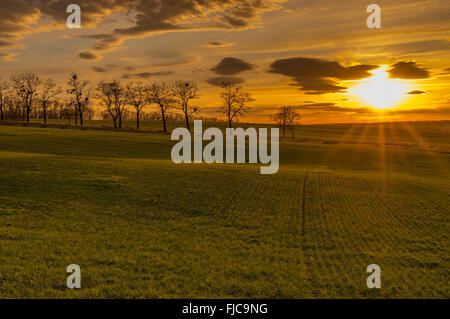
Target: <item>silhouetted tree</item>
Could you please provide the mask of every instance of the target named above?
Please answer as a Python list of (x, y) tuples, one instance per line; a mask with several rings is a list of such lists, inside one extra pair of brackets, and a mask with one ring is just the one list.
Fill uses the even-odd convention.
[(72, 73), (72, 74), (68, 81), (69, 88), (66, 93), (73, 95), (73, 104), (76, 110), (76, 114), (79, 118), (81, 127), (83, 124), (83, 115), (88, 105), (91, 91), (88, 87), (89, 82), (80, 80), (77, 73)]
[(30, 120), (30, 115), (33, 104), (34, 99), (37, 94), (37, 90), (41, 82), (37, 75), (34, 73), (29, 72), (27, 73), (22, 73), (14, 74), (11, 79), (12, 83), (18, 99), (21, 104), (26, 112), (26, 121), (29, 122)]
[(178, 106), (183, 113), (186, 124), (186, 129), (190, 130), (189, 122), (192, 116), (198, 111), (198, 107), (193, 107), (189, 104), (191, 100), (199, 97), (198, 92), (198, 87), (194, 82), (190, 81), (175, 81), (172, 86), (172, 92), (174, 96), (176, 102)]
[(249, 106), (248, 108), (247, 103), (254, 101), (251, 97), (249, 93), (245, 92), (241, 86), (227, 82), (225, 82), (221, 85), (224, 91), (221, 96), (223, 103), (219, 110), (222, 113), (226, 115), (230, 129), (232, 125), (233, 120), (237, 119), (242, 116), (249, 111)]
[(278, 126), (282, 128), (284, 138), (286, 135), (286, 129), (290, 129), (292, 137), (294, 137), (294, 127), (297, 122), (297, 120), (301, 117), (299, 113), (294, 110), (293, 109), (291, 105), (287, 106), (288, 105), (283, 105), (278, 108), (277, 114), (272, 115), (272, 118)]
[(8, 97), (8, 93), (9, 85), (7, 81), (0, 80), (0, 120), (5, 120), (5, 114), (4, 114), (6, 110)]
[(147, 88), (143, 86), (141, 82), (137, 82), (135, 83), (131, 82), (126, 85), (126, 94), (128, 99), (128, 103), (134, 107), (136, 111), (136, 127), (138, 131), (140, 128), (140, 122), (141, 112), (143, 108), (147, 105), (148, 101), (146, 96)]
[[(124, 108), (127, 102), (127, 96), (125, 90), (119, 81), (113, 80), (115, 81), (109, 82), (100, 81), (97, 87), (98, 97), (106, 108), (107, 112), (111, 115), (114, 123), (114, 128), (122, 128), (122, 123), (121, 121)], [(119, 120), (119, 127), (117, 124), (117, 120)]]
[(56, 83), (53, 79), (48, 79), (43, 85), (42, 92), (41, 90), (40, 97), (41, 107), (43, 111), (43, 117), (44, 123), (47, 123), (47, 109), (50, 104), (51, 103), (53, 98), (54, 98), (62, 92), (61, 88), (57, 87)]
[(160, 83), (152, 82), (148, 88), (148, 99), (150, 103), (158, 105), (160, 109), (161, 114), (161, 118), (163, 125), (163, 131), (167, 133), (166, 120), (166, 112), (172, 107), (175, 102), (174, 92), (170, 85), (164, 82)]

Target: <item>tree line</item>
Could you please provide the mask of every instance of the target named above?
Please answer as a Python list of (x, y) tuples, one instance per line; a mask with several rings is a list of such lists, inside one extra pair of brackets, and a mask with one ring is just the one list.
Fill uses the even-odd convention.
[[(76, 125), (83, 126), (86, 119), (93, 119), (95, 112), (92, 104), (94, 100), (102, 107), (101, 118), (112, 120), (114, 128), (122, 128), (123, 122), (134, 117), (136, 124), (136, 129), (140, 130), (140, 123), (142, 119), (161, 120), (163, 132), (167, 132), (167, 122), (170, 120), (185, 121), (186, 128), (190, 130), (190, 123), (195, 117), (199, 111), (199, 107), (193, 104), (193, 100), (199, 98), (199, 89), (196, 83), (192, 81), (154, 82), (147, 84), (140, 82), (131, 82), (123, 83), (117, 80), (107, 81), (102, 80), (94, 87), (90, 86), (89, 81), (81, 79), (77, 73), (72, 73), (68, 79), (66, 91), (59, 87), (53, 79), (42, 80), (39, 76), (31, 72), (12, 74), (10, 81), (0, 80), (0, 120), (24, 121), (28, 122), (32, 119), (42, 119), (44, 124), (49, 119), (65, 119), (69, 121), (74, 120)], [(255, 100), (240, 85), (223, 82), (221, 97), (222, 103), (217, 112), (225, 116), (228, 126), (232, 127), (233, 123), (250, 110), (248, 104)], [(284, 137), (287, 129), (292, 128), (299, 116), (290, 106), (281, 106), (272, 118), (282, 129)], [(144, 112), (144, 107), (153, 106), (158, 110), (150, 114)]]

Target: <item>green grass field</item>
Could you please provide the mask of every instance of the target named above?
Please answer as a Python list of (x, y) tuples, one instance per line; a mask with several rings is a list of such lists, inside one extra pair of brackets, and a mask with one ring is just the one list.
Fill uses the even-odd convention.
[[(296, 128), (296, 140), (283, 140), (280, 147), (280, 169), (277, 175), (259, 175), (259, 165), (239, 165), (173, 164), (170, 158), (172, 143), (167, 135), (104, 131), (0, 126), (0, 297), (5, 298), (164, 298), (401, 298), (450, 297), (448, 271), (449, 267), (450, 157), (450, 122), (437, 123), (332, 125), (304, 126)], [(82, 289), (72, 291), (66, 287), (66, 267), (70, 264), (81, 265)], [(370, 264), (381, 265), (382, 289), (368, 289), (366, 267)]]

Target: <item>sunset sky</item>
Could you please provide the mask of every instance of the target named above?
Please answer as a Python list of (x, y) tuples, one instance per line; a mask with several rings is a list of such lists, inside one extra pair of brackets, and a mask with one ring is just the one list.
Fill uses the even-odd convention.
[[(302, 115), (301, 123), (323, 123), (450, 119), (450, 0), (342, 0), (338, 1), (322, 0), (116, 0), (0, 0), (0, 77), (7, 80), (13, 72), (34, 71), (44, 78), (54, 78), (62, 87), (72, 71), (76, 71), (93, 86), (101, 79), (119, 79), (123, 81), (150, 81), (195, 80), (200, 88), (201, 98), (193, 103), (200, 105), (202, 116), (214, 116), (220, 103), (220, 83), (224, 78), (241, 84), (256, 99), (251, 104), (252, 109), (243, 121), (268, 122), (270, 114), (281, 104), (290, 104), (296, 107)], [(78, 3), (82, 9), (82, 29), (68, 29), (66, 25), (66, 7), (72, 3)], [(376, 2), (381, 8), (381, 29), (368, 29), (366, 6)]]

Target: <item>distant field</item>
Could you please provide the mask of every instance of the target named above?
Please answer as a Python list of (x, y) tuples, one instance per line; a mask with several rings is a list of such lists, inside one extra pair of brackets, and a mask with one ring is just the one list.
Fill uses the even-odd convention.
[[(259, 165), (239, 165), (173, 164), (170, 158), (172, 143), (167, 135), (106, 131), (0, 126), (0, 297), (78, 298), (83, 297), (109, 298), (116, 297), (141, 298), (229, 298), (400, 298), (449, 297), (448, 272), (449, 267), (450, 157), (450, 122), (301, 126), (296, 129), (296, 140), (282, 140), (280, 150), (281, 170), (275, 175), (259, 175)], [(377, 263), (382, 268), (382, 289), (369, 290), (366, 285), (366, 266)], [(81, 266), (82, 290), (66, 289), (66, 266), (73, 263)], [(158, 123), (145, 123), (144, 130), (158, 130)]]
[[(389, 144), (390, 145), (402, 143), (405, 146), (417, 145), (438, 147), (443, 146), (447, 148), (450, 144), (450, 121), (434, 122), (406, 122), (359, 124), (339, 124), (317, 125), (297, 125), (294, 130), (294, 137), (301, 139), (320, 139), (326, 141), (337, 141), (355, 143)], [(143, 121), (141, 124), (141, 132), (157, 132), (162, 131), (162, 125), (160, 121)], [(104, 120), (100, 121), (85, 121), (85, 126), (93, 128), (97, 128), (112, 129), (112, 122)], [(274, 125), (266, 124), (258, 124), (236, 123), (236, 127), (271, 127)], [(135, 130), (136, 125), (134, 121), (124, 121), (123, 126), (123, 130)], [(167, 125), (169, 132), (178, 127), (183, 127), (185, 123), (177, 122), (168, 122)], [(203, 123), (203, 127), (220, 127), (224, 129), (227, 127), (226, 123), (219, 122), (217, 123)], [(49, 126), (54, 125), (67, 125), (69, 121), (63, 120), (48, 120)], [(34, 125), (42, 125), (42, 120), (34, 120), (30, 123)], [(291, 138), (291, 132), (286, 130), (286, 136)], [(14, 124), (22, 124), (22, 122), (10, 122)], [(70, 126), (75, 127), (73, 120)]]

